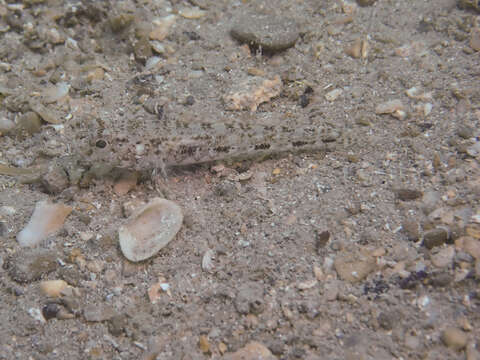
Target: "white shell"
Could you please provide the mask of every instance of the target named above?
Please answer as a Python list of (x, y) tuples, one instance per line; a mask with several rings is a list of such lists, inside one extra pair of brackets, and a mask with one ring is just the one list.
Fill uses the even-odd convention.
[(134, 212), (125, 225), (121, 226), (119, 230), (119, 240), (121, 249), (125, 257), (129, 260), (135, 262), (144, 260), (154, 255), (171, 241), (179, 230), (183, 221), (183, 215), (180, 207), (175, 203), (166, 199), (156, 198), (138, 210)]

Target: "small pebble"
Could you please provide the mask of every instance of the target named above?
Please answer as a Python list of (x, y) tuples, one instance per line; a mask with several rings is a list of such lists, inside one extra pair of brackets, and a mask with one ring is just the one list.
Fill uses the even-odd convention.
[(424, 237), (423, 243), (426, 248), (428, 249), (445, 244), (448, 238), (448, 231), (442, 228), (436, 228), (425, 232)]
[(425, 192), (422, 199), (422, 203), (420, 206), (423, 212), (427, 215), (431, 213), (436, 208), (437, 204), (441, 199), (441, 196), (439, 192), (430, 190)]
[(1, 118), (0, 119), (0, 135), (8, 133), (15, 128), (15, 123), (11, 120), (7, 118), (3, 117)]
[(268, 15), (250, 14), (252, 15), (244, 15), (234, 20), (234, 24), (231, 30), (232, 36), (240, 42), (259, 47), (268, 52), (276, 52), (281, 51), (293, 46), (299, 37), (299, 32), (298, 27), (295, 21), (284, 17)]
[(441, 338), (446, 346), (455, 350), (459, 351), (466, 347), (468, 339), (467, 334), (461, 330), (455, 327), (448, 327), (442, 331)]
[(408, 220), (408, 219), (403, 222), (402, 227), (403, 232), (406, 234), (408, 240), (411, 241), (418, 241), (420, 237), (420, 227), (418, 222), (414, 220)]
[(60, 310), (60, 306), (58, 304), (54, 303), (47, 303), (42, 309), (42, 313), (43, 317), (47, 320), (49, 320), (56, 317)]
[(210, 343), (207, 336), (203, 335), (202, 334), (199, 338), (198, 344), (200, 349), (202, 352), (202, 353), (206, 354), (210, 352)]
[(455, 256), (455, 250), (453, 246), (449, 246), (442, 248), (439, 252), (431, 256), (431, 260), (433, 265), (438, 268), (446, 268), (451, 266), (453, 262), (453, 260)]

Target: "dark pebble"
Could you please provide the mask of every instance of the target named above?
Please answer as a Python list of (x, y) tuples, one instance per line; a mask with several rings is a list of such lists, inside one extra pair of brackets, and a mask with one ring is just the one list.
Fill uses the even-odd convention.
[(374, 5), (373, 4), (377, 1), (375, 0), (357, 0), (358, 5), (363, 7), (368, 6)]
[(410, 201), (415, 200), (423, 196), (423, 194), (421, 191), (413, 189), (409, 189), (403, 188), (405, 189), (397, 189), (393, 190), (396, 196), (399, 200), (406, 201)]
[(236, 19), (231, 30), (232, 36), (237, 40), (252, 46), (259, 47), (268, 52), (276, 52), (281, 51), (293, 46), (299, 37), (299, 32), (297, 24), (294, 20), (283, 17), (279, 17), (268, 15), (250, 14), (252, 15), (244, 15)]
[(42, 313), (45, 319), (48, 320), (55, 318), (60, 310), (60, 306), (58, 304), (54, 303), (47, 303), (42, 309)]
[(317, 251), (325, 247), (327, 244), (330, 238), (330, 232), (327, 230), (324, 231), (316, 233), (316, 241), (315, 243)]
[(423, 245), (428, 249), (445, 244), (448, 239), (448, 234), (447, 230), (440, 228), (436, 228), (425, 232), (424, 236)]

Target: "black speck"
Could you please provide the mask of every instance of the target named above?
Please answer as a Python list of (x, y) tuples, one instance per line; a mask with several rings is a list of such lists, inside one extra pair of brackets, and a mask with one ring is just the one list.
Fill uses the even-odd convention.
[(196, 32), (192, 31), (185, 31), (183, 32), (190, 40), (195, 41), (199, 40), (202, 38)]

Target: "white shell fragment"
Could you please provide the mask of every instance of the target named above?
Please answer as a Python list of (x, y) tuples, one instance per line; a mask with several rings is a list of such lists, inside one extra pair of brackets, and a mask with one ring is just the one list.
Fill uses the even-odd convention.
[(343, 90), (341, 89), (337, 89), (339, 88), (332, 90), (329, 92), (325, 94), (325, 99), (328, 101), (332, 102), (336, 100), (341, 94), (342, 96)]
[(119, 230), (119, 240), (121, 249), (125, 257), (129, 260), (135, 262), (144, 260), (154, 255), (171, 241), (179, 230), (183, 221), (183, 215), (180, 207), (175, 203), (166, 199), (156, 198), (138, 210), (134, 212), (125, 225), (121, 226)]
[(213, 270), (215, 266), (214, 265), (213, 261), (215, 256), (215, 251), (211, 249), (210, 249), (205, 252), (203, 257), (202, 260), (202, 269), (207, 272), (209, 272)]
[(206, 11), (202, 10), (197, 7), (193, 7), (195, 8), (188, 8), (180, 9), (178, 13), (181, 16), (188, 19), (198, 19), (206, 15), (207, 13)]
[(32, 247), (37, 245), (51, 234), (57, 231), (62, 227), (65, 220), (72, 210), (72, 207), (59, 203), (55, 204), (45, 201), (41, 201), (36, 204), (34, 211), (30, 220), (23, 230), (18, 233), (17, 239), (21, 247)]
[(375, 112), (377, 114), (392, 114), (396, 112), (397, 111), (402, 111), (404, 110), (404, 106), (400, 100), (396, 99), (394, 100), (388, 101), (377, 105)]

